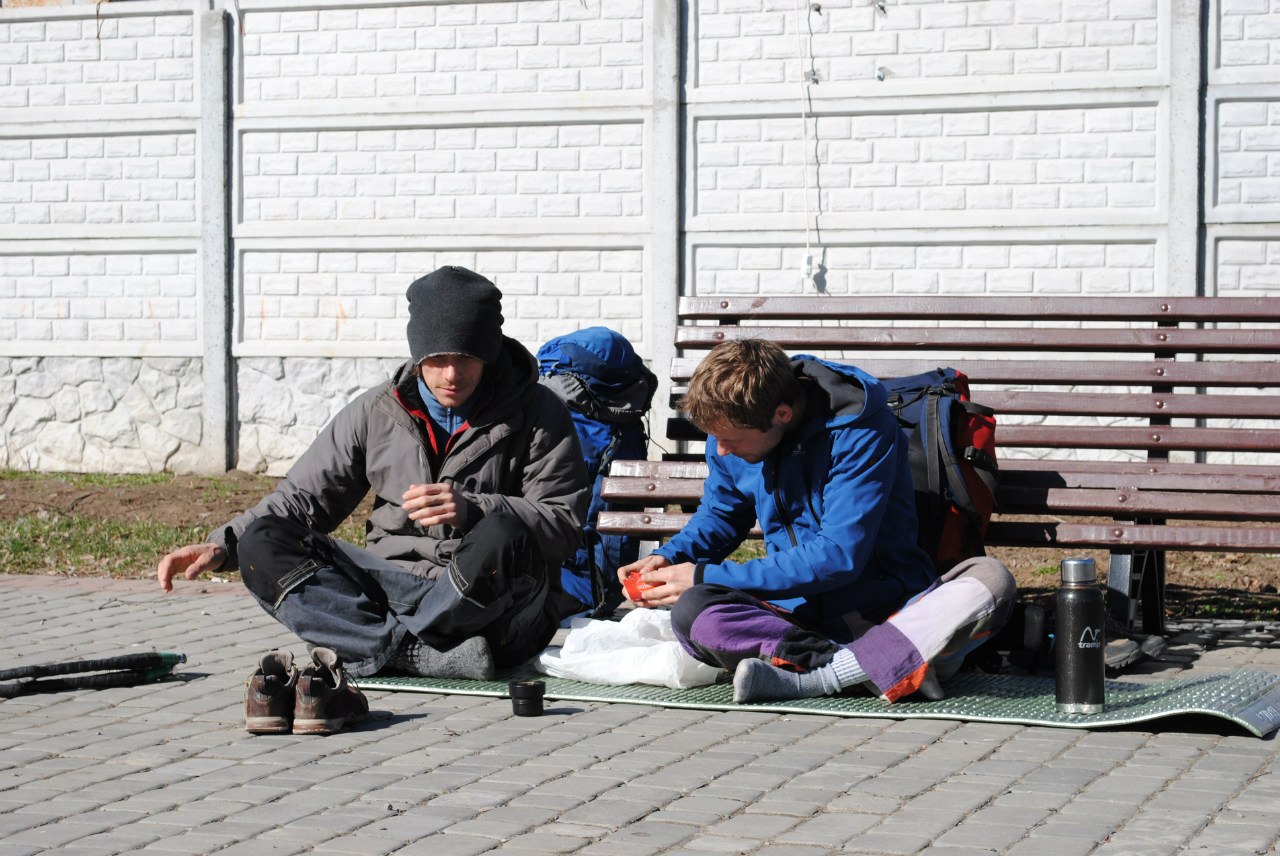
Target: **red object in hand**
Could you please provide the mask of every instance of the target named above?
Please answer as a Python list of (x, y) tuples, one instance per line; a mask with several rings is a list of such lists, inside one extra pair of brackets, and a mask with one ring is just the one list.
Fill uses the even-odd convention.
[(652, 582), (644, 581), (639, 572), (632, 572), (625, 577), (624, 584), (624, 588), (629, 599), (634, 602), (639, 602), (642, 598), (642, 593), (650, 589), (658, 587), (663, 584)]

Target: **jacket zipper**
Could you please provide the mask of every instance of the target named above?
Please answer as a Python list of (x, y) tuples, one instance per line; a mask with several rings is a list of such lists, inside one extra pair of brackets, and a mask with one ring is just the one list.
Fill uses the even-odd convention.
[(775, 453), (774, 462), (774, 499), (777, 512), (785, 527), (792, 547), (798, 547), (798, 542), (791, 522), (783, 506), (780, 495), (780, 477), (781, 457)]

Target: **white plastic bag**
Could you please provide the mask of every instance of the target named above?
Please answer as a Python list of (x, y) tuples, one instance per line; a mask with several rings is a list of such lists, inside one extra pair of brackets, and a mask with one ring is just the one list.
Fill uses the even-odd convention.
[(569, 632), (562, 647), (546, 649), (535, 662), (539, 670), (552, 676), (610, 685), (649, 684), (679, 689), (713, 684), (722, 670), (696, 661), (675, 640), (669, 611), (643, 608), (629, 610), (618, 622), (576, 618), (572, 620)]

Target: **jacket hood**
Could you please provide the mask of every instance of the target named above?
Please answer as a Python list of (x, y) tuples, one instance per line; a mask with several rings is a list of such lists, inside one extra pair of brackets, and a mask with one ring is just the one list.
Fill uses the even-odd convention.
[(819, 392), (828, 398), (831, 415), (828, 421), (829, 428), (853, 424), (887, 408), (888, 396), (882, 384), (874, 377), (854, 366), (826, 361), (810, 355), (801, 354), (792, 358), (792, 366), (800, 377), (808, 379)]

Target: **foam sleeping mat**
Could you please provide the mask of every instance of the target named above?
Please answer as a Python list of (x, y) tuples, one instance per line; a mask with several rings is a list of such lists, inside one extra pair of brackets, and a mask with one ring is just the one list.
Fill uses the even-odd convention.
[(905, 719), (921, 718), (1004, 723), (1087, 729), (1129, 725), (1175, 716), (1202, 715), (1223, 718), (1262, 738), (1280, 726), (1280, 675), (1248, 669), (1151, 682), (1107, 681), (1105, 711), (1095, 715), (1069, 715), (1056, 711), (1053, 677), (962, 672), (945, 686), (949, 697), (940, 701), (909, 700), (891, 704), (874, 697), (857, 695), (735, 705), (729, 683), (680, 690), (644, 685), (610, 686), (549, 677), (529, 670), (504, 674), (492, 681), (395, 677), (362, 678), (358, 684), (364, 689), (507, 697), (507, 680), (532, 677), (545, 681), (547, 700), (622, 703), (711, 710), (750, 710), (781, 713), (810, 713), (851, 717)]

